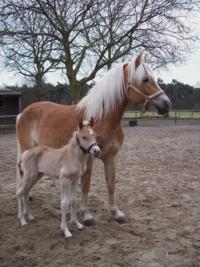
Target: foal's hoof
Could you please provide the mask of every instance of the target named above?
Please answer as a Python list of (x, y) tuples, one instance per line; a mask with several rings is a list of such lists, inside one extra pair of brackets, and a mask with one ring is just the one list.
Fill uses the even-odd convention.
[(123, 224), (128, 223), (128, 220), (126, 216), (120, 216), (114, 219), (120, 224)]
[(90, 227), (91, 226), (95, 226), (96, 224), (96, 220), (95, 222), (94, 218), (92, 218), (84, 220), (84, 225)]
[(81, 223), (77, 223), (76, 226), (78, 230), (82, 230), (84, 227)]
[(64, 232), (65, 238), (67, 238), (67, 239), (72, 237), (72, 235), (69, 231), (65, 231), (67, 232)]
[(28, 198), (28, 199), (30, 202), (33, 201), (33, 196), (30, 192)]
[(27, 221), (23, 218), (19, 221), (21, 222), (21, 226), (23, 226), (27, 225)]
[(33, 221), (34, 220), (34, 216), (33, 218), (32, 214), (28, 214), (27, 216), (26, 214), (26, 219), (29, 221)]

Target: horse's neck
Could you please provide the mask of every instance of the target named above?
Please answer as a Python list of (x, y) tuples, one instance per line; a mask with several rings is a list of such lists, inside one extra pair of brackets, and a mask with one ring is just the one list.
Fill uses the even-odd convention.
[(78, 158), (78, 159), (83, 160), (87, 159), (86, 158), (86, 155), (80, 148), (78, 144), (76, 139), (76, 135), (74, 134), (72, 138), (70, 139), (69, 144), (65, 146), (67, 150), (68, 149), (72, 151), (71, 152), (72, 154), (76, 154)]
[(103, 119), (104, 124), (106, 124), (112, 131), (118, 129), (120, 126), (121, 128), (121, 121), (125, 111), (126, 107), (128, 103), (128, 101), (126, 97), (124, 97), (124, 99), (119, 104), (115, 106), (115, 109), (108, 114), (105, 115)]

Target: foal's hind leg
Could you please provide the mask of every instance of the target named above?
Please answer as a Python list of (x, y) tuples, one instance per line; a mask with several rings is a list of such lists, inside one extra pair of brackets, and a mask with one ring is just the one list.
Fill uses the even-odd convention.
[(78, 221), (77, 217), (76, 200), (76, 191), (78, 179), (76, 179), (72, 181), (71, 188), (71, 197), (70, 195), (71, 199), (71, 223), (75, 223), (76, 226), (80, 231), (83, 227), (83, 225)]
[(85, 173), (81, 178), (81, 187), (82, 191), (81, 206), (81, 210), (83, 213), (84, 219), (83, 217), (84, 225), (88, 226), (92, 226), (96, 224), (96, 223), (93, 217), (89, 211), (88, 208), (88, 195), (90, 188), (90, 181), (92, 170), (93, 160), (91, 159), (89, 159), (87, 165), (87, 169)]
[(22, 185), (18, 185), (17, 187), (17, 191), (16, 193), (17, 197), (18, 209), (18, 219), (19, 219), (22, 226), (27, 224), (27, 222), (24, 217), (23, 206), (23, 198), (21, 193), (21, 189)]
[(37, 175), (27, 179), (26, 182), (26, 184), (24, 186), (24, 196), (23, 200), (24, 208), (24, 212), (23, 210), (25, 218), (29, 221), (32, 221), (34, 218), (31, 213), (30, 210), (29, 205), (30, 195), (30, 191), (31, 189), (38, 180), (42, 178), (43, 174), (40, 173), (38, 174)]
[(116, 221), (121, 224), (123, 223), (127, 223), (128, 221), (125, 215), (121, 212), (117, 206), (115, 198), (115, 181), (116, 163), (116, 156), (114, 157), (110, 157), (104, 160), (104, 164), (106, 181), (107, 185), (109, 201), (109, 208), (111, 213)]
[(20, 219), (21, 223), (21, 225), (25, 225), (27, 223), (26, 219), (30, 221), (31, 220), (33, 220), (33, 217), (30, 212), (28, 202), (28, 196), (29, 192), (32, 187), (42, 176), (43, 175), (32, 176), (32, 177), (25, 174), (24, 173), (23, 181), (19, 188), (17, 189), (18, 207), (19, 212), (18, 213), (18, 218)]

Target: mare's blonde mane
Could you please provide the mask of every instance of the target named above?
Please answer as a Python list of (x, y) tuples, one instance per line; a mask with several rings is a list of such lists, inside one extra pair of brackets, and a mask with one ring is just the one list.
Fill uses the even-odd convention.
[[(105, 115), (111, 112), (115, 109), (116, 105), (120, 103), (124, 98), (124, 80), (123, 67), (125, 63), (120, 63), (110, 70), (97, 82), (93, 88), (91, 88), (87, 95), (78, 103), (77, 108), (80, 111), (84, 111), (84, 118), (88, 120), (92, 117), (96, 119), (102, 119), (103, 115)], [(129, 73), (132, 83), (134, 79), (141, 80), (145, 73), (143, 66), (144, 63), (141, 63), (135, 70), (135, 58), (129, 64)]]

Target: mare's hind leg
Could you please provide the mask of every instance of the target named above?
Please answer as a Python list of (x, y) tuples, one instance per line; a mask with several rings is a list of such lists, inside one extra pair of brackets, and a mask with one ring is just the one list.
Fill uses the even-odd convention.
[(70, 195), (71, 199), (71, 221), (69, 222), (74, 223), (75, 223), (75, 224), (77, 228), (77, 229), (81, 230), (83, 227), (83, 225), (78, 221), (77, 217), (76, 200), (76, 191), (78, 179), (76, 179), (72, 181), (71, 188), (71, 197)]
[(86, 172), (81, 178), (81, 187), (82, 191), (81, 206), (81, 210), (83, 213), (84, 219), (83, 217), (84, 225), (88, 226), (92, 226), (96, 224), (96, 223), (93, 217), (90, 213), (88, 209), (88, 195), (90, 188), (90, 182), (92, 170), (93, 160), (91, 159), (89, 159), (87, 164), (87, 168)]
[(121, 224), (123, 223), (127, 223), (128, 221), (125, 215), (121, 212), (117, 206), (115, 198), (115, 181), (116, 163), (116, 156), (114, 157), (110, 157), (104, 160), (103, 163), (104, 161), (105, 174), (108, 192), (109, 202), (109, 209), (112, 215), (117, 222)]

